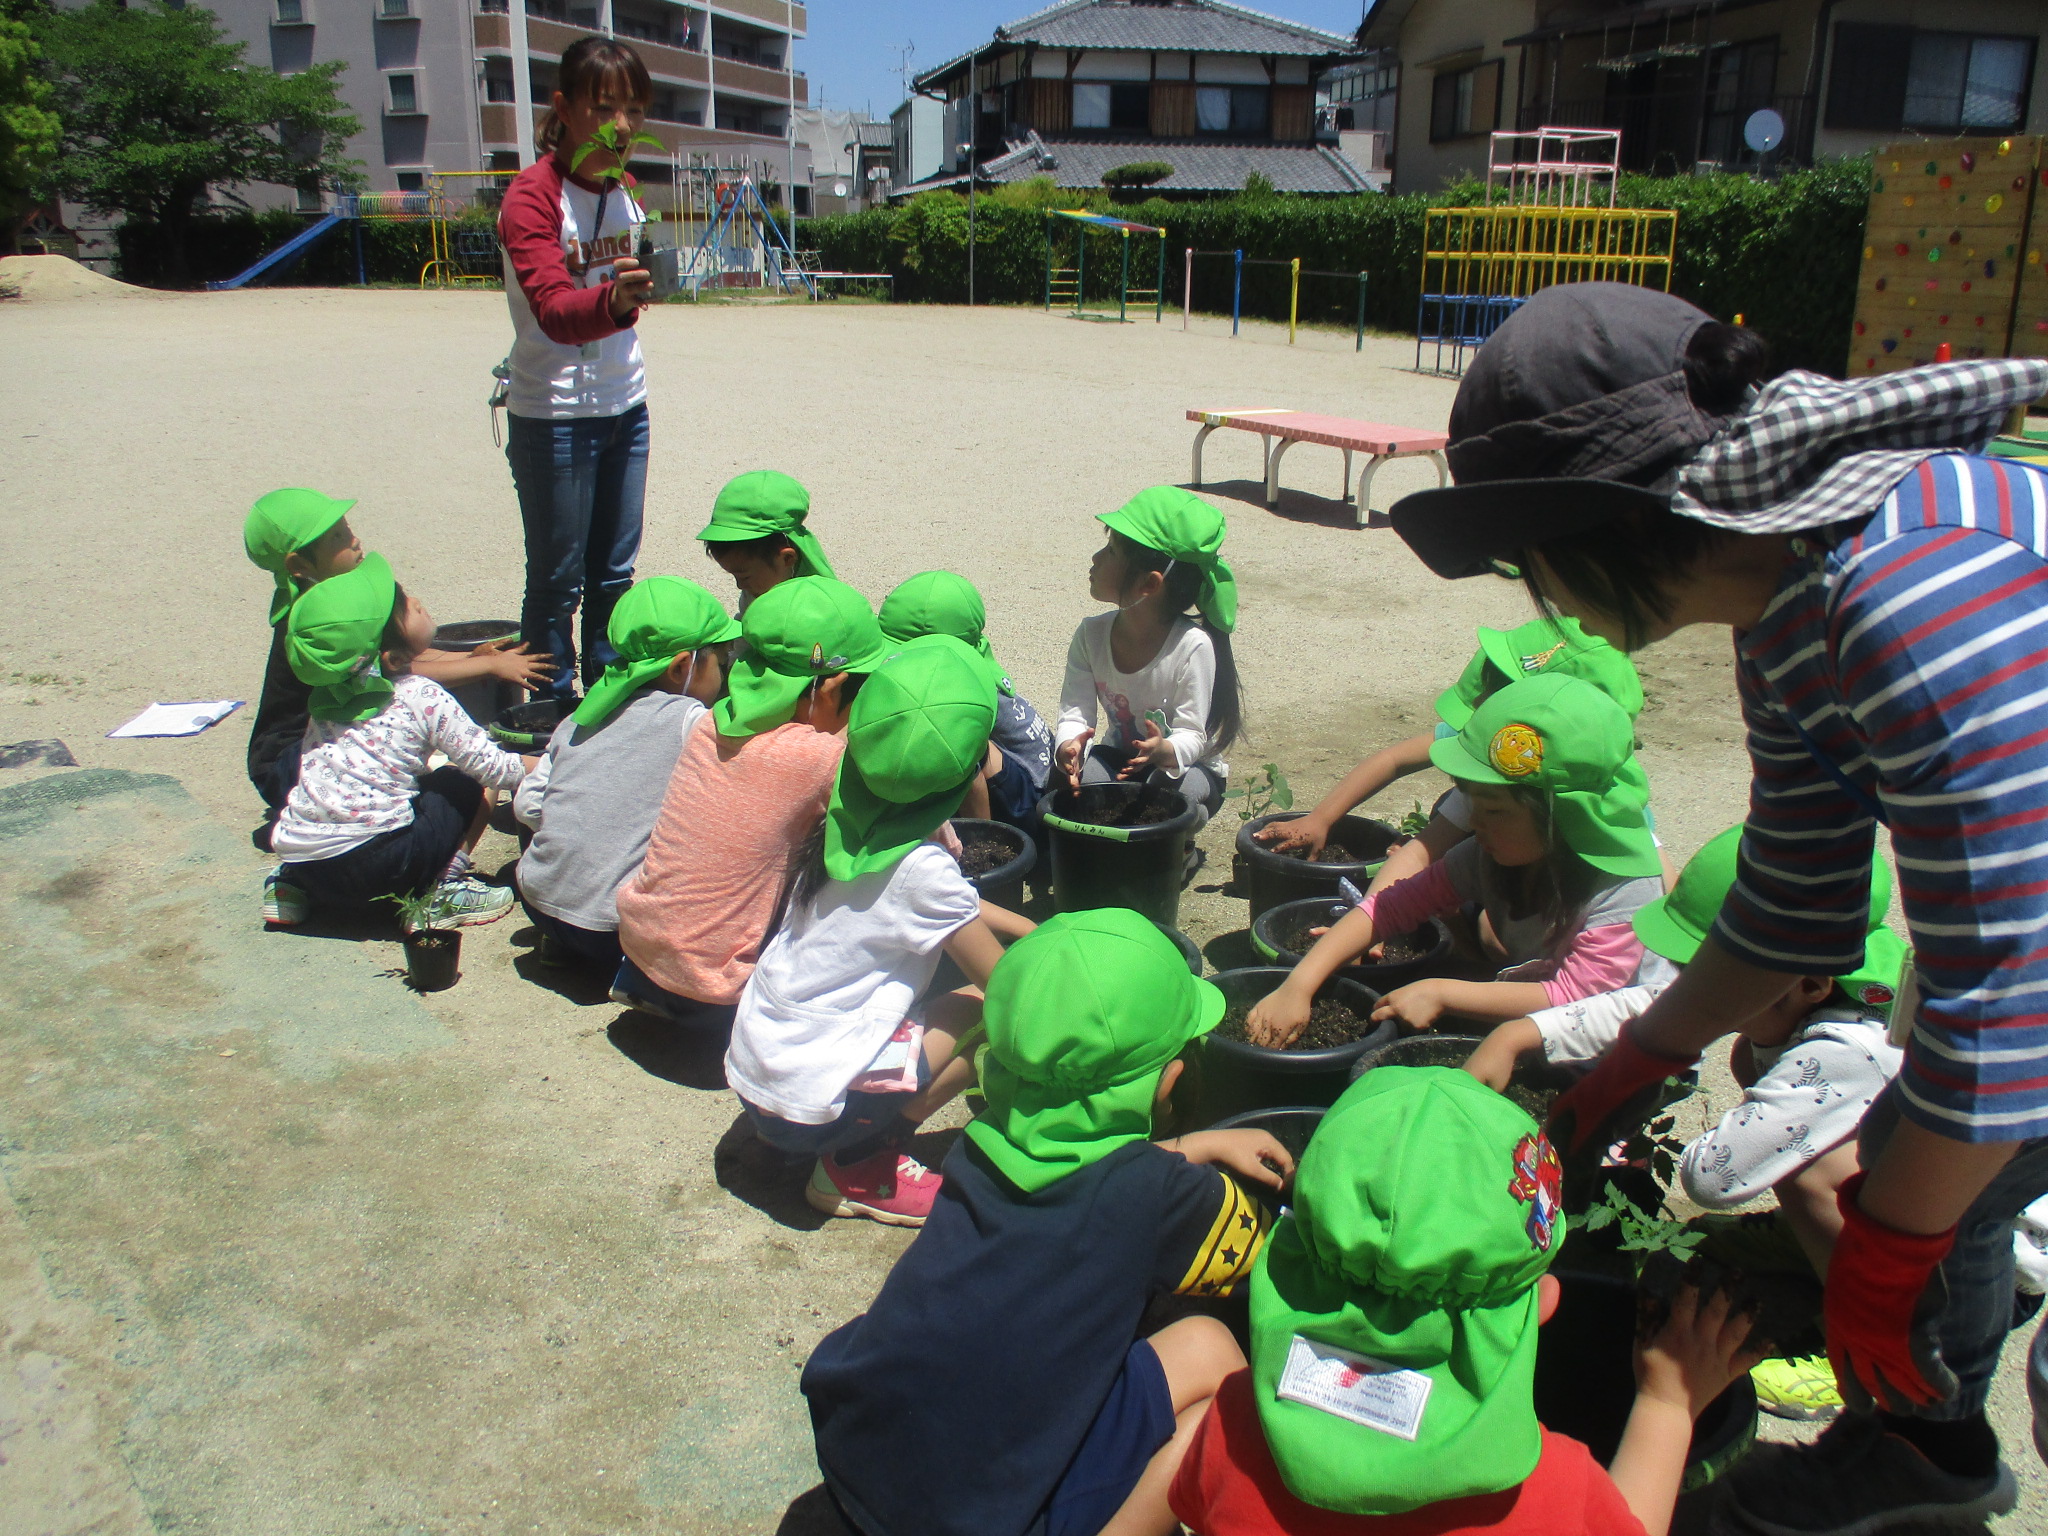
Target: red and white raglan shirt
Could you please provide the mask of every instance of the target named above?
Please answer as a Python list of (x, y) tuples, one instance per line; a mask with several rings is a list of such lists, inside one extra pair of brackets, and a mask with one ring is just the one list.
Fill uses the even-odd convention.
[(603, 228), (596, 228), (601, 194), (574, 183), (551, 154), (519, 174), (507, 191), (498, 223), (515, 338), (510, 356), (509, 411), (528, 419), (557, 420), (617, 416), (645, 401), (646, 391), (642, 358), (635, 326), (615, 322), (609, 307), (609, 286), (615, 260), (636, 253), (645, 214), (629, 191), (616, 183), (603, 198)]

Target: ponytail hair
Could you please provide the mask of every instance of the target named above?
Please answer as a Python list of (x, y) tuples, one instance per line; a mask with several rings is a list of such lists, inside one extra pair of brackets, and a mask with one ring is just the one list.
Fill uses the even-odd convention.
[[(629, 43), (592, 34), (579, 39), (563, 52), (558, 69), (556, 90), (569, 101), (597, 103), (609, 92), (646, 106), (652, 99), (652, 83), (645, 63)], [(551, 104), (536, 129), (535, 144), (538, 152), (547, 156), (564, 147), (565, 126)]]
[(1243, 720), (1240, 684), (1230, 634), (1193, 610), (1204, 582), (1204, 569), (1190, 561), (1177, 560), (1166, 553), (1137, 542), (1113, 528), (1109, 534), (1126, 561), (1126, 568), (1133, 578), (1148, 572), (1159, 572), (1164, 578), (1162, 601), (1170, 614), (1189, 617), (1211, 637), (1216, 662), (1211, 704), (1205, 725), (1211, 753), (1219, 755), (1228, 750), (1242, 731)]

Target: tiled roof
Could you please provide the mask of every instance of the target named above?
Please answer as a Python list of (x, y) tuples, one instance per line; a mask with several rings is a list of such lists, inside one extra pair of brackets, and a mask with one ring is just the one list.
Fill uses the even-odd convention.
[[(982, 182), (1016, 182), (1047, 175), (1061, 188), (1100, 190), (1105, 171), (1134, 162), (1162, 162), (1174, 166), (1173, 174), (1146, 189), (1164, 192), (1233, 192), (1242, 190), (1251, 173), (1263, 175), (1277, 191), (1322, 194), (1348, 194), (1377, 189), (1384, 178), (1372, 176), (1336, 151), (1322, 146), (1193, 142), (1043, 140), (1034, 135), (1026, 143), (980, 167)], [(965, 174), (947, 174), (898, 190), (897, 196), (927, 190), (965, 187)]]
[[(1350, 35), (1329, 33), (1221, 0), (1067, 0), (995, 30), (994, 44), (1036, 43), (1050, 47), (1110, 50), (1153, 50), (1310, 57), (1356, 52), (1356, 42)], [(948, 75), (987, 45), (983, 44), (918, 74), (915, 84), (921, 87)]]
[(889, 122), (865, 122), (858, 124), (859, 141), (863, 147), (888, 148), (892, 147), (894, 141), (893, 128)]

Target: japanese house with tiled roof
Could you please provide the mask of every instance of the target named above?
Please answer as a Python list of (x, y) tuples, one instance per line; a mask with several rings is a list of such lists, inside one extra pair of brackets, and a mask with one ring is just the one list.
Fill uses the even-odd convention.
[(1255, 173), (1281, 191), (1340, 194), (1379, 189), (1387, 178), (1374, 168), (1367, 144), (1346, 143), (1317, 115), (1316, 83), (1326, 70), (1357, 52), (1353, 39), (1217, 0), (1069, 0), (996, 29), (993, 40), (916, 77), (915, 90), (946, 102), (945, 169), (895, 195), (942, 187), (965, 188), (971, 159), (958, 146), (973, 144), (973, 172), (982, 185), (1049, 176), (1060, 188), (1100, 189), (1106, 171), (1136, 162), (1173, 167), (1148, 190), (1173, 197), (1238, 192)]

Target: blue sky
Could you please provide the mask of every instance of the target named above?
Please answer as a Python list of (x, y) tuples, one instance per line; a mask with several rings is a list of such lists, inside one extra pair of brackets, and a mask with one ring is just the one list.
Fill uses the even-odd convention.
[[(904, 44), (914, 44), (911, 68), (926, 70), (991, 38), (995, 27), (1044, 9), (1052, 0), (810, 0), (808, 37), (795, 48), (795, 66), (808, 74), (812, 105), (869, 110), (884, 120), (905, 93), (899, 72)], [(1270, 0), (1250, 7), (1344, 35), (1356, 30), (1363, 8), (1359, 0)]]

